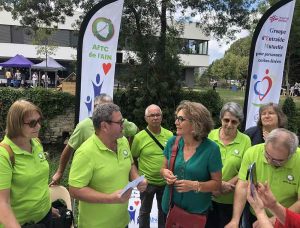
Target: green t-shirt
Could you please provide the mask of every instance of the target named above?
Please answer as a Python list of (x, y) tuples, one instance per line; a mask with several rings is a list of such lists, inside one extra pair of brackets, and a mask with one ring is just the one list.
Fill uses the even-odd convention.
[[(246, 135), (238, 131), (235, 139), (229, 144), (225, 146), (219, 138), (219, 134), (220, 128), (211, 131), (208, 137), (218, 145), (220, 149), (223, 167), (222, 170), (222, 181), (228, 181), (234, 177), (237, 176), (241, 165), (242, 159), (246, 150), (251, 146), (251, 142), (250, 138)], [(218, 203), (229, 204), (233, 204), (233, 200), (234, 192), (229, 192), (231, 193), (223, 194), (212, 199)]]
[(245, 154), (242, 162), (238, 177), (240, 179), (245, 181), (247, 177), (247, 172), (248, 168), (251, 163), (256, 162), (256, 169), (257, 181), (263, 183), (267, 180), (273, 193), (277, 201), (285, 207), (289, 207), (297, 201), (300, 194), (300, 148), (298, 148), (295, 154), (290, 158), (288, 162), (281, 167), (276, 168), (268, 163), (264, 155), (265, 148), (265, 144), (258, 144), (248, 149)]
[(40, 221), (49, 211), (51, 206), (50, 196), (48, 184), (49, 174), (49, 166), (44, 154), (43, 148), (37, 139), (31, 139), (32, 149), (32, 153), (30, 153), (21, 149), (16, 145), (6, 136), (5, 137), (2, 143), (8, 144), (14, 153), (15, 164), (12, 166), (8, 153), (4, 147), (0, 147), (0, 190), (10, 189), (10, 203), (14, 214), (20, 224), (33, 221), (36, 222)]
[[(69, 178), (69, 185), (78, 188), (89, 187), (99, 192), (109, 194), (124, 188), (129, 183), (129, 175), (133, 161), (127, 139), (124, 137), (118, 139), (117, 152), (114, 152), (107, 148), (95, 134), (94, 134), (81, 145), (75, 153), (71, 167)], [(129, 222), (128, 203), (118, 204), (88, 203), (80, 200), (79, 203), (79, 219), (78, 217), (79, 228), (101, 228), (124, 228)]]
[[(93, 122), (91, 118), (85, 118), (85, 119), (78, 123), (69, 140), (68, 143), (74, 150), (77, 150), (83, 142), (87, 140), (91, 135), (95, 133), (95, 128), (94, 130)], [(133, 122), (129, 122), (126, 118), (123, 125), (123, 133), (125, 137), (130, 137), (134, 136), (137, 132), (137, 127)]]
[[(174, 175), (177, 175), (177, 179), (181, 179), (204, 182), (211, 180), (211, 173), (221, 171), (222, 167), (222, 163), (221, 158), (219, 147), (213, 142), (209, 139), (204, 139), (202, 143), (198, 146), (194, 155), (186, 162), (184, 161), (183, 152), (184, 141), (182, 137), (179, 142), (177, 155), (174, 166)], [(175, 187), (174, 189), (173, 194), (173, 202), (180, 207), (187, 211), (191, 213), (203, 213), (207, 211), (211, 206), (211, 192), (201, 192), (197, 193), (193, 191), (182, 193), (177, 192)], [(169, 209), (169, 188), (170, 187), (166, 186), (163, 196), (162, 202), (162, 206), (163, 212), (167, 214)], [(176, 137), (172, 137), (167, 143), (164, 153), (169, 165), (169, 159), (171, 155), (171, 151)]]
[[(160, 186), (165, 185), (165, 181), (160, 174), (160, 170), (163, 164), (164, 157), (162, 149), (158, 146), (156, 142), (151, 138), (145, 130), (143, 130), (136, 134), (131, 146), (132, 157), (138, 158), (139, 170), (139, 175), (145, 175), (147, 182), (151, 184)], [(151, 132), (156, 139), (164, 146), (165, 146), (169, 138), (173, 136), (172, 132), (162, 127), (161, 126), (161, 130), (159, 134), (155, 134)]]

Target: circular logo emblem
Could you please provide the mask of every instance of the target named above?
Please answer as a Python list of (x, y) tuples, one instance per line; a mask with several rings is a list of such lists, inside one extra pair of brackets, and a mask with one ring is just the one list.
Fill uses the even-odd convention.
[(129, 153), (127, 152), (129, 151), (124, 150), (123, 153), (124, 157), (127, 157)]
[(234, 151), (234, 154), (238, 155), (239, 153), (239, 152), (236, 148)]
[(293, 181), (294, 179), (293, 175), (288, 175), (287, 178), (289, 181)]
[(105, 17), (100, 17), (95, 20), (92, 25), (92, 31), (95, 36), (101, 41), (107, 41), (109, 40), (113, 37), (114, 33), (114, 27), (110, 19), (104, 18)]
[(44, 155), (41, 151), (38, 155), (39, 158), (42, 159), (44, 158)]

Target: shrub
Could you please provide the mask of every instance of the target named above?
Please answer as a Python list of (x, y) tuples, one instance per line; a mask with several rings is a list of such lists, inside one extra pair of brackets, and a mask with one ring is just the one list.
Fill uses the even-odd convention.
[(287, 128), (291, 131), (297, 134), (298, 134), (298, 127), (299, 123), (297, 116), (297, 111), (296, 106), (292, 98), (291, 97), (287, 97), (284, 102), (282, 107), (283, 111), (286, 115), (288, 119), (288, 124)]
[(47, 126), (47, 121), (51, 119), (60, 114), (63, 114), (67, 108), (75, 105), (75, 97), (67, 93), (62, 92), (49, 89), (40, 88), (28, 89), (23, 90), (19, 89), (4, 88), (0, 90), (0, 137), (2, 138), (5, 133), (6, 117), (8, 110), (12, 103), (19, 99), (25, 99), (30, 101), (36, 105), (41, 108), (44, 118), (44, 119), (41, 131), (41, 138), (43, 138), (43, 133)]

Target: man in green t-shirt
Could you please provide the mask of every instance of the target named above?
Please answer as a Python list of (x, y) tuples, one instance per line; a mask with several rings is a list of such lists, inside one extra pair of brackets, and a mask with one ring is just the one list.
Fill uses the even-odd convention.
[[(56, 172), (53, 176), (50, 185), (58, 184), (63, 174), (67, 164), (70, 159), (73, 152), (79, 148), (81, 144), (89, 138), (95, 132), (92, 119), (89, 117), (78, 123), (70, 138), (61, 155), (60, 159), (59, 166)], [(126, 118), (123, 125), (123, 132), (124, 136), (128, 138), (133, 137), (137, 133), (138, 129), (136, 125), (132, 122), (128, 122)], [(98, 104), (109, 103), (113, 103), (113, 98), (106, 94), (102, 94), (94, 98), (94, 111)]]
[[(165, 183), (164, 179), (161, 177), (160, 172), (164, 159), (163, 150), (169, 138), (173, 136), (172, 132), (162, 127), (161, 128), (162, 116), (162, 112), (159, 106), (152, 104), (145, 109), (145, 120), (148, 124), (146, 129), (135, 135), (131, 148), (133, 157), (138, 160), (139, 175), (145, 175), (148, 181), (148, 185), (146, 191), (140, 194), (141, 202), (141, 206), (139, 214), (139, 228), (150, 228), (150, 212), (151, 212), (154, 195), (156, 195), (158, 210), (158, 227), (163, 228), (165, 227), (163, 214), (161, 206), (162, 196), (164, 191)], [(157, 142), (153, 141), (157, 139)]]
[[(129, 224), (128, 202), (131, 195), (131, 189), (122, 194), (122, 190), (129, 182), (139, 177), (138, 172), (133, 162), (128, 141), (122, 134), (124, 120), (118, 106), (112, 103), (97, 105), (92, 117), (95, 133), (76, 150), (71, 167), (69, 178), (70, 194), (75, 198), (79, 200), (79, 205), (78, 222), (79, 228), (124, 228)], [(142, 192), (146, 189), (147, 185), (146, 178), (136, 187)]]
[[(291, 210), (300, 214), (300, 149), (298, 148), (299, 140), (295, 134), (283, 128), (277, 128), (268, 135), (264, 144), (259, 144), (249, 148), (246, 152), (243, 158), (240, 170), (238, 175), (239, 179), (235, 189), (234, 199), (233, 216), (231, 222), (225, 228), (238, 227), (240, 218), (241, 215), (246, 202), (247, 188), (248, 185), (247, 180), (247, 170), (254, 161), (256, 165), (256, 171), (257, 181), (261, 183), (268, 182), (272, 191), (278, 202)], [(253, 213), (249, 219), (251, 223), (255, 223), (256, 218)], [(274, 226), (275, 219), (274, 217), (270, 218)], [(269, 217), (272, 214), (268, 213)]]

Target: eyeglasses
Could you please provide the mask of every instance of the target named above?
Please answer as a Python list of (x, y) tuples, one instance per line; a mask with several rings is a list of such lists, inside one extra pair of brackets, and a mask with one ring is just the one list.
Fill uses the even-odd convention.
[(148, 117), (152, 118), (156, 117), (160, 117), (163, 115), (160, 113), (154, 113), (147, 116)]
[(238, 125), (239, 123), (239, 121), (237, 120), (232, 120), (227, 118), (223, 118), (222, 121), (227, 124), (228, 124), (230, 121), (232, 125)]
[(180, 124), (185, 121), (190, 119), (185, 118), (182, 116), (176, 116), (175, 114), (175, 122), (177, 120)]
[(124, 124), (125, 119), (121, 119), (120, 121), (105, 121), (109, 123), (113, 123), (117, 124), (121, 126)]
[(27, 123), (24, 122), (24, 124), (26, 124), (31, 128), (35, 128), (37, 124), (41, 125), (42, 119), (43, 118), (40, 118), (36, 120), (32, 120)]
[(289, 158), (289, 157), (286, 159), (274, 159), (267, 151), (266, 149), (265, 152), (265, 156), (267, 160), (272, 161), (270, 162), (276, 166), (280, 166), (284, 164)]

